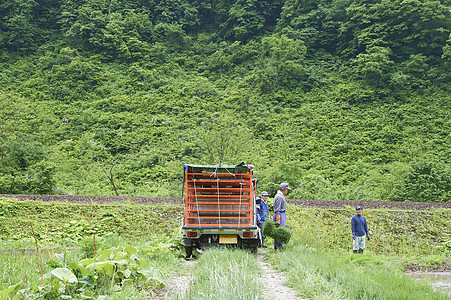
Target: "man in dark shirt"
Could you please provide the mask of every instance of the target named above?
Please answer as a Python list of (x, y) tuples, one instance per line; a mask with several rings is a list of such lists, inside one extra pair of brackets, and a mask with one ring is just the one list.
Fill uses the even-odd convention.
[[(273, 220), (277, 225), (286, 227), (285, 226), (287, 216), (286, 215), (286, 211), (287, 207), (285, 197), (284, 197), (288, 192), (290, 189), (288, 185), (288, 183), (281, 183), (279, 187), (279, 189), (274, 199), (273, 204), (274, 215)], [(284, 247), (284, 243), (279, 242), (276, 240), (274, 240), (274, 247), (275, 249), (282, 248)]]
[[(257, 203), (257, 226), (260, 228), (261, 232), (263, 231), (264, 223), (269, 220), (269, 206), (267, 200), (269, 195), (268, 192), (264, 191), (261, 194), (261, 198), (260, 203)], [(266, 236), (262, 235), (262, 237), (261, 246), (265, 248), (267, 247), (264, 243)]]
[(362, 216), (362, 207), (357, 205), (356, 210), (356, 214), (351, 220), (351, 225), (353, 237), (353, 252), (356, 253), (363, 253), (363, 252), (365, 248), (365, 233), (369, 241), (370, 239), (368, 232), (368, 228), (366, 220), (364, 216)]

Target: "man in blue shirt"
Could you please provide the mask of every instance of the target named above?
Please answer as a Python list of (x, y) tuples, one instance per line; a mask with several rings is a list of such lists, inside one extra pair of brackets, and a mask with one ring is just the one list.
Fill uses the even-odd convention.
[[(259, 204), (257, 204), (257, 225), (261, 230), (262, 233), (263, 229), (263, 228), (265, 221), (269, 220), (269, 206), (267, 202), (268, 196), (269, 196), (268, 192), (264, 191), (261, 194), (261, 200)], [(265, 248), (267, 247), (264, 243), (266, 236), (262, 235), (262, 244), (261, 246)]]
[(365, 248), (365, 233), (369, 242), (370, 238), (368, 232), (368, 228), (366, 220), (364, 216), (362, 216), (362, 207), (357, 205), (356, 210), (356, 214), (351, 220), (351, 225), (353, 237), (353, 253), (363, 253), (363, 252)]

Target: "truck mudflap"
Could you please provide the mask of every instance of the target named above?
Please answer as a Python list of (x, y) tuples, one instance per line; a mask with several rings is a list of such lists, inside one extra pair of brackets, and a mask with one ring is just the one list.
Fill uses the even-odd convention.
[(237, 234), (203, 234), (198, 238), (183, 238), (187, 257), (188, 258), (192, 256), (193, 250), (198, 249), (204, 249), (210, 247), (234, 247), (248, 249), (253, 253), (257, 252), (259, 241), (258, 236), (248, 237), (250, 238), (241, 237)]

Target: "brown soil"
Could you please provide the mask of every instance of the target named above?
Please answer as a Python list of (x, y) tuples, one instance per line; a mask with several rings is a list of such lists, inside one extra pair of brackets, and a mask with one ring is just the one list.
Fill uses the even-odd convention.
[(301, 299), (296, 296), (294, 291), (286, 285), (287, 280), (285, 274), (278, 272), (269, 265), (264, 260), (265, 251), (263, 249), (259, 249), (258, 256), (258, 261), (260, 266), (262, 270), (262, 275), (259, 277), (264, 287), (264, 290), (263, 294), (269, 299), (278, 300), (296, 300)]
[(184, 263), (185, 265), (181, 268), (184, 270), (186, 269), (188, 271), (188, 275), (183, 275), (170, 277), (165, 280), (165, 287), (159, 290), (153, 295), (151, 299), (174, 299), (183, 298), (183, 295), (188, 292), (189, 286), (193, 278), (192, 274), (194, 270), (196, 261), (192, 260), (189, 260)]
[[(361, 206), (365, 209), (380, 209), (382, 208), (400, 210), (427, 210), (437, 208), (446, 208), (451, 209), (451, 202), (444, 203), (432, 202), (406, 202), (384, 201), (360, 201), (356, 200), (352, 201), (338, 200), (313, 200), (289, 199), (288, 202), (294, 204), (304, 207), (309, 208), (339, 209), (348, 207)], [(151, 204), (163, 203), (176, 204), (183, 204), (183, 198), (179, 197), (138, 197), (116, 196), (93, 196), (71, 195), (18, 195), (0, 194), (0, 197), (13, 198), (20, 200), (37, 200), (46, 202), (53, 201), (77, 203), (99, 203), (103, 204), (110, 203), (124, 203)]]
[[(265, 251), (263, 249), (259, 249), (258, 256), (258, 262), (262, 270), (262, 274), (259, 278), (264, 288), (263, 293), (267, 299), (278, 300), (300, 300), (295, 294), (294, 290), (286, 286), (287, 279), (283, 273), (278, 272), (269, 265), (264, 260)], [(157, 293), (153, 295), (151, 299), (170, 299), (183, 298), (183, 295), (188, 291), (189, 285), (193, 279), (192, 273), (195, 266), (195, 261), (187, 261), (183, 269), (188, 269), (188, 275), (170, 277), (165, 280), (166, 286), (162, 289), (157, 291)]]

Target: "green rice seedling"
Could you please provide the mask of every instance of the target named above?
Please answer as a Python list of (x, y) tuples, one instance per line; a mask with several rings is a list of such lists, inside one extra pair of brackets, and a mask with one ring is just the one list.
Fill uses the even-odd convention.
[(283, 251), (270, 251), (268, 256), (271, 263), (277, 268), (287, 274), (290, 283), (302, 297), (314, 299), (417, 299), (450, 299), (446, 294), (436, 291), (425, 283), (415, 281), (401, 272), (399, 267), (387, 262), (382, 258), (371, 254), (359, 255), (349, 254), (341, 257), (332, 255), (298, 243), (293, 243)]
[(181, 299), (225, 299), (224, 296), (228, 299), (263, 299), (261, 292), (262, 287), (258, 277), (260, 271), (256, 257), (246, 251), (235, 249), (222, 249), (214, 248), (208, 250), (200, 256), (194, 273), (194, 277), (191, 282), (187, 291), (182, 291), (174, 298)]
[(276, 226), (276, 223), (272, 221), (266, 221), (263, 228), (263, 232), (262, 233), (266, 236), (271, 237), (280, 242), (287, 243), (288, 243), (291, 237), (292, 233), (289, 229), (282, 226)]
[(275, 227), (275, 222), (269, 220), (264, 223), (264, 224), (262, 232), (264, 236), (272, 237), (273, 233), (274, 230), (276, 226)]

